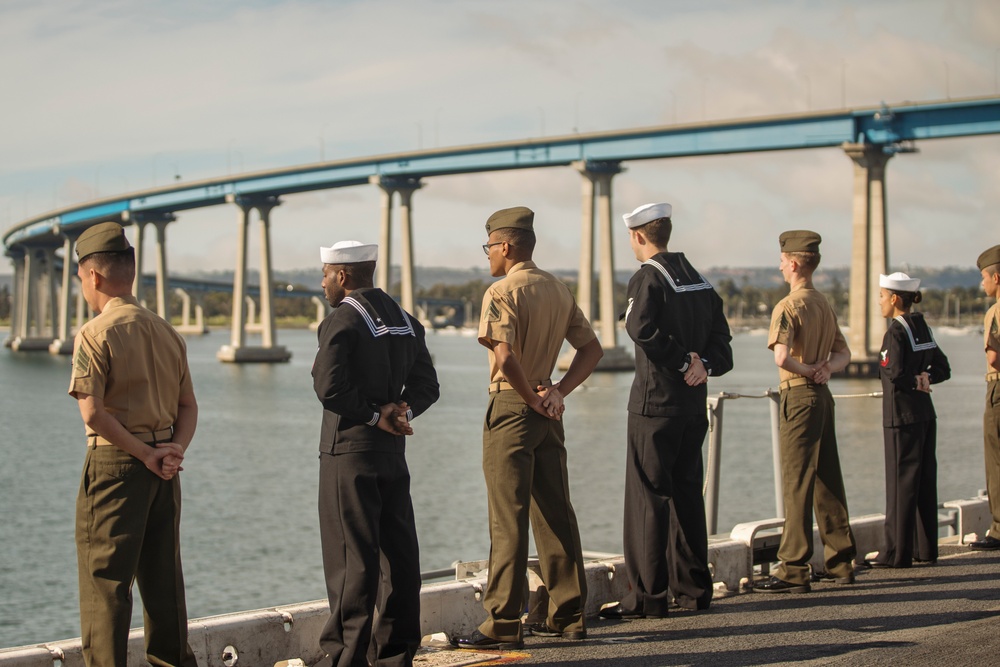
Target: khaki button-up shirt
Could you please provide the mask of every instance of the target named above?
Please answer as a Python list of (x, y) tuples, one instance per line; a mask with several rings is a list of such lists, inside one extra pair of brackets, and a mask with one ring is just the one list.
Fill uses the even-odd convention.
[[(785, 344), (789, 349), (789, 355), (803, 364), (812, 364), (829, 359), (832, 352), (838, 352), (848, 347), (846, 341), (839, 327), (832, 307), (824, 295), (816, 290), (801, 285), (792, 289), (789, 294), (778, 303), (773, 310), (768, 337), (768, 348), (773, 349), (776, 344)], [(800, 377), (798, 374), (779, 368), (779, 378), (782, 382)]]
[(80, 393), (102, 398), (106, 410), (131, 433), (159, 431), (171, 427), (177, 417), (179, 397), (193, 393), (184, 340), (166, 321), (139, 305), (133, 297), (119, 297), (108, 302), (101, 313), (82, 327), (75, 337), (73, 366), (69, 394), (75, 398)]
[(577, 349), (595, 339), (596, 335), (566, 285), (550, 274), (539, 269), (533, 261), (525, 261), (514, 265), (505, 277), (492, 285), (484, 295), (478, 341), (489, 349), (490, 382), (505, 380), (499, 369), (493, 347), (497, 342), (510, 344), (530, 383), (549, 381), (564, 340)]

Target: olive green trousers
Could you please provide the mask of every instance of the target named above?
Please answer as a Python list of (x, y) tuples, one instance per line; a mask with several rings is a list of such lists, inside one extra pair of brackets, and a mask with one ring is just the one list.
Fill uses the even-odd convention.
[(984, 450), (987, 492), (992, 519), (988, 535), (1000, 540), (1000, 381), (992, 380), (987, 385), (986, 403), (984, 417)]
[(113, 446), (91, 446), (87, 451), (76, 507), (76, 537), (78, 558), (80, 609), (83, 653), (87, 667), (126, 667), (128, 636), (132, 613), (132, 584), (137, 580), (144, 610), (146, 657), (150, 664), (159, 667), (196, 667), (197, 663), (187, 641), (187, 615), (179, 548), (181, 494), (179, 478), (164, 481), (152, 473), (137, 459)]
[(810, 577), (809, 562), (813, 554), (813, 509), (824, 549), (825, 571), (837, 577), (847, 577), (852, 571), (856, 548), (850, 525), (846, 497), (836, 439), (834, 401), (827, 385), (803, 385), (782, 390), (780, 396), (780, 451), (785, 521), (778, 553), (780, 564), (774, 573), (779, 579), (796, 584), (808, 583)]
[(535, 412), (525, 404), (515, 390), (503, 390), (491, 394), (484, 425), (483, 442), (483, 468), (487, 489), (491, 545), (488, 580), (483, 602), (489, 617), (478, 628), (487, 636), (504, 641), (516, 641), (522, 638), (521, 617), (527, 602), (524, 598), (529, 542), (529, 522), (534, 535), (541, 575), (549, 596), (547, 623), (554, 631), (583, 631), (586, 584), (581, 544), (576, 517), (571, 504), (562, 422), (549, 419)]

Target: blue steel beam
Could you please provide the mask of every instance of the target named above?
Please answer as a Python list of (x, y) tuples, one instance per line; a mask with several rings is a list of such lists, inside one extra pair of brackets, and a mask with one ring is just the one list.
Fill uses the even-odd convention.
[(78, 231), (100, 220), (127, 220), (130, 212), (170, 212), (223, 204), (230, 198), (244, 196), (275, 196), (367, 184), (371, 176), (402, 176), (416, 178), (517, 169), (566, 166), (576, 161), (623, 161), (752, 152), (836, 147), (846, 143), (869, 143), (893, 151), (898, 144), (924, 140), (1000, 133), (1000, 95), (970, 99), (851, 110), (797, 114), (728, 121), (665, 126), (411, 152), (283, 168), (167, 186), (68, 207), (17, 223), (4, 234), (5, 247), (35, 241), (51, 241), (60, 229)]

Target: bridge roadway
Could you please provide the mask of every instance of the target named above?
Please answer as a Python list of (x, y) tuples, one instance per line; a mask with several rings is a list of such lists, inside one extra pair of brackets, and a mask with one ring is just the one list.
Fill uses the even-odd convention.
[[(654, 667), (690, 665), (721, 667), (760, 665), (856, 665), (860, 667), (910, 665), (988, 666), (1000, 664), (1000, 553), (971, 551), (965, 546), (942, 546), (938, 563), (905, 570), (867, 570), (859, 573), (855, 585), (815, 584), (811, 593), (798, 595), (746, 593), (715, 600), (707, 613), (679, 610), (665, 619), (622, 621), (591, 620), (587, 640), (578, 642), (547, 638), (526, 638), (524, 651), (498, 652), (490, 657), (503, 657), (515, 665), (559, 665), (567, 667)], [(440, 655), (426, 652), (418, 656), (424, 665), (455, 665), (459, 654), (471, 651), (441, 651)], [(490, 664), (484, 655), (483, 660), (467, 664)]]
[[(611, 183), (626, 161), (732, 153), (837, 147), (854, 163), (854, 192), (850, 294), (850, 346), (865, 373), (872, 371), (885, 326), (878, 304), (877, 275), (887, 272), (887, 204), (885, 192), (885, 168), (892, 155), (916, 152), (915, 141), (1000, 133), (1000, 95), (965, 99), (873, 107), (593, 133), (410, 152), (297, 166), (179, 184), (105, 198), (45, 213), (16, 224), (4, 234), (4, 243), (15, 268), (14, 312), (8, 345), (14, 349), (43, 349), (66, 354), (71, 340), (69, 306), (72, 287), (72, 262), (64, 263), (57, 308), (55, 262), (57, 249), (70, 259), (76, 237), (93, 223), (110, 220), (135, 226), (138, 273), (142, 275), (142, 243), (145, 226), (155, 227), (158, 314), (168, 316), (165, 229), (183, 210), (229, 203), (239, 207), (231, 342), (218, 353), (224, 361), (286, 361), (290, 354), (276, 343), (272, 298), (270, 228), (272, 212), (285, 196), (308, 191), (371, 184), (383, 190), (377, 286), (388, 288), (393, 203), (398, 197), (401, 229), (401, 299), (403, 307), (413, 312), (414, 274), (412, 200), (423, 179), (450, 174), (484, 173), (500, 170), (571, 166), (582, 175), (581, 257), (577, 300), (589, 320), (596, 311), (592, 286), (595, 248), (599, 248), (599, 312), (614, 314), (614, 265), (612, 256)], [(260, 301), (262, 346), (253, 348), (246, 344), (247, 238), (251, 216), (256, 215), (261, 232), (261, 285)], [(615, 317), (601, 317), (598, 331), (607, 353), (601, 362), (624, 364), (627, 357), (618, 347)]]

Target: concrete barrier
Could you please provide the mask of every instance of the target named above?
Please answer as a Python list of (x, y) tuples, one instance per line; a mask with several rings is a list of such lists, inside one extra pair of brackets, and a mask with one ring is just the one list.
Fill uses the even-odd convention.
[[(308, 664), (321, 658), (317, 641), (328, 616), (327, 602), (320, 600), (293, 605), (194, 619), (189, 624), (191, 645), (201, 667), (266, 667), (290, 658), (301, 658)], [(481, 596), (486, 583), (485, 560), (456, 565), (457, 581), (426, 584), (421, 589), (421, 632), (426, 636), (436, 633), (461, 634), (473, 631), (485, 617)], [(747, 589), (753, 580), (755, 564), (765, 564), (775, 551), (784, 519), (769, 519), (736, 525), (729, 536), (712, 536), (709, 545), (709, 562), (717, 585), (718, 595)], [(619, 601), (628, 589), (627, 571), (622, 556), (603, 555), (586, 563), (588, 594), (586, 614), (593, 618), (604, 604)], [(84, 667), (79, 638), (34, 646), (0, 649), (0, 667)], [(986, 498), (949, 501), (943, 506), (955, 513), (955, 532), (961, 537), (985, 535), (991, 519)], [(884, 515), (857, 516), (851, 523), (858, 547), (859, 560), (880, 548), (883, 533)], [(544, 585), (538, 575), (537, 560), (529, 562), (528, 593), (529, 621), (544, 620), (548, 600)], [(134, 630), (129, 634), (129, 664), (146, 666), (142, 629)], [(814, 525), (814, 556), (811, 563), (815, 569), (823, 569), (823, 548)]]

